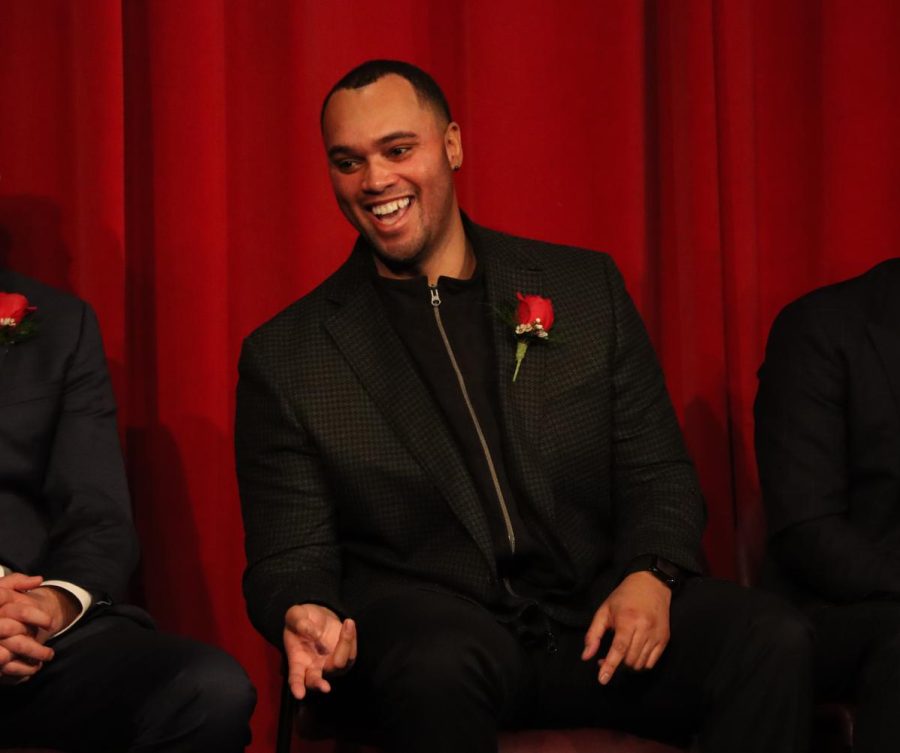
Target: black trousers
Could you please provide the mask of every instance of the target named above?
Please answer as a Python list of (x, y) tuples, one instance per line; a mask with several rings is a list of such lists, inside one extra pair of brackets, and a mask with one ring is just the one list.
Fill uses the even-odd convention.
[(99, 613), (53, 642), (56, 657), (24, 684), (0, 687), (0, 746), (46, 746), (76, 753), (151, 753), (236, 753), (244, 750), (250, 739), (248, 722), (255, 703), (255, 691), (239, 664), (229, 655), (210, 646), (142, 626), (128, 617)]
[(600, 726), (624, 729), (650, 737), (675, 740), (693, 738), (703, 753), (801, 753), (806, 750), (811, 698), (812, 635), (807, 620), (775, 596), (741, 588), (729, 582), (698, 578), (689, 580), (673, 599), (670, 616), (671, 642), (654, 670), (638, 673), (621, 667), (607, 687), (598, 685), (596, 661), (581, 662), (585, 630), (554, 625), (558, 650), (553, 654), (542, 645), (524, 642), (483, 608), (465, 600), (430, 591), (417, 591), (414, 598), (384, 600), (357, 615), (359, 651), (356, 667), (334, 682), (334, 697), (328, 701), (341, 719), (361, 718), (381, 730), (381, 742), (391, 753), (494, 753), (500, 727)]
[(811, 612), (810, 617), (816, 630), (815, 645), (815, 688), (817, 697), (823, 701), (851, 701), (857, 705), (854, 733), (854, 753), (891, 753), (900, 747), (900, 604), (886, 601), (822, 607)]

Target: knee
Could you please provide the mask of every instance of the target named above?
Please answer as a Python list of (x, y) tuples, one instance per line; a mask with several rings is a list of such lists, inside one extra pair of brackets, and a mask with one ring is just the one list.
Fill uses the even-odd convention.
[(352, 673), (360, 687), (364, 688), (381, 708), (403, 708), (420, 711), (423, 717), (429, 717), (433, 709), (450, 705), (461, 712), (476, 708), (499, 708), (524, 684), (519, 678), (527, 666), (518, 643), (508, 630), (497, 622), (487, 610), (451, 595), (422, 591), (384, 599), (374, 604), (358, 616), (359, 660)]
[(776, 663), (784, 669), (809, 670), (812, 662), (814, 635), (813, 628), (805, 616), (786, 604), (774, 600), (751, 616), (747, 624), (746, 645), (749, 651), (754, 654), (756, 660), (768, 659)]
[(227, 719), (246, 724), (256, 704), (256, 691), (240, 664), (232, 657), (224, 652), (209, 646), (197, 645), (196, 649), (188, 656), (176, 682), (183, 697), (210, 718)]
[(255, 706), (256, 700), (256, 691), (241, 665), (231, 656), (223, 652), (209, 649), (209, 656), (205, 657), (192, 669), (193, 681), (197, 688), (198, 696), (203, 698), (222, 713), (234, 714), (239, 719), (248, 720)]
[(157, 724), (162, 733), (189, 742), (189, 749), (196, 752), (242, 750), (250, 740), (249, 721), (256, 702), (256, 692), (243, 669), (230, 655), (213, 647), (187, 641), (181, 653), (179, 670), (163, 690), (166, 713), (158, 712)]

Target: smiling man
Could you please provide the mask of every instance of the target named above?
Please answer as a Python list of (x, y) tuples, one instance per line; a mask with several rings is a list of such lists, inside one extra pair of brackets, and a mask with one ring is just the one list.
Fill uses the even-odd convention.
[(250, 335), (241, 354), (235, 446), (247, 538), (246, 594), (251, 618), (263, 635), (286, 652), (294, 694), (330, 704), (345, 724), (363, 724), (391, 751), (496, 751), (498, 729), (536, 725), (615, 726), (654, 737), (696, 741), (701, 751), (803, 751), (807, 724), (809, 641), (807, 626), (777, 599), (700, 576), (704, 506), (652, 347), (613, 261), (605, 254), (521, 239), (478, 227), (459, 211), (452, 174), (463, 164), (462, 134), (438, 85), (419, 68), (396, 61), (369, 61), (347, 74), (325, 98), (320, 120), (333, 188), (342, 212), (361, 235), (348, 260), (330, 279)]
[(411, 277), (432, 271), (456, 278), (471, 276), (475, 261), (466, 240), (451, 173), (461, 167), (463, 156), (459, 125), (452, 121), (446, 101), (435, 85), (435, 102), (419, 97), (408, 80), (398, 75), (389, 75), (361, 88), (335, 90), (323, 108), (321, 122), (329, 160), (332, 184), (340, 208), (349, 221), (370, 244), (378, 273), (390, 277)]

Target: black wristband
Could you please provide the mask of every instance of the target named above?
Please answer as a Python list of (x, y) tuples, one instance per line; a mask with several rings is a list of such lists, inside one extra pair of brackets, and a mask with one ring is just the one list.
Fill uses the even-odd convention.
[(676, 565), (657, 555), (647, 554), (636, 557), (631, 561), (625, 571), (623, 578), (633, 573), (646, 571), (653, 575), (674, 592), (680, 587), (684, 577), (682, 570)]

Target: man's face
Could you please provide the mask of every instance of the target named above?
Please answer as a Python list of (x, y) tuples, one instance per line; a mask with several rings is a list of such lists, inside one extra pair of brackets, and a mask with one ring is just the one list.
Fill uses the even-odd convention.
[(371, 243), (382, 262), (394, 272), (417, 268), (447, 239), (454, 216), (458, 213), (451, 168), (461, 163), (462, 155), (459, 128), (455, 123), (445, 124), (434, 108), (420, 102), (412, 85), (400, 76), (390, 74), (363, 88), (336, 91), (328, 103), (323, 120), (323, 137), (329, 160), (331, 182), (340, 208), (352, 225)]

